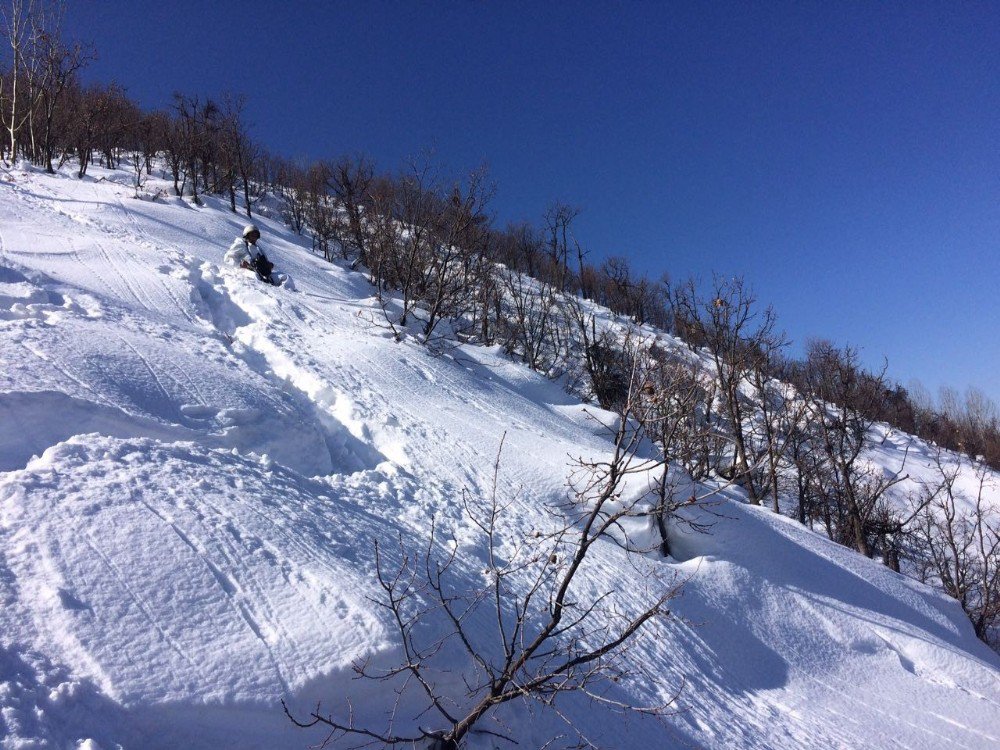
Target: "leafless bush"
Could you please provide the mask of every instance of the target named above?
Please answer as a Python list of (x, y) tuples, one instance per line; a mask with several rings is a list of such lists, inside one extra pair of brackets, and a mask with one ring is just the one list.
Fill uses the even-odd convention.
[[(920, 501), (916, 537), (918, 575), (922, 581), (938, 585), (950, 596), (957, 600), (971, 620), (977, 636), (995, 648), (1000, 648), (1000, 515), (983, 497), (989, 482), (989, 473), (985, 464), (971, 465), (956, 457), (948, 457), (939, 451), (935, 457), (938, 482), (926, 488)], [(976, 485), (973, 496), (964, 496), (957, 484), (963, 467), (974, 471)]]
[(887, 518), (886, 492), (907, 478), (903, 473), (906, 461), (905, 453), (898, 470), (888, 473), (870, 463), (863, 454), (871, 444), (874, 423), (872, 402), (881, 397), (884, 381), (884, 370), (878, 373), (867, 373), (859, 364), (857, 351), (849, 347), (839, 348), (825, 341), (813, 341), (809, 346), (806, 375), (809, 389), (809, 420), (813, 433), (812, 449), (822, 451), (822, 471), (816, 479), (822, 499), (821, 509), (828, 534), (834, 539), (869, 557), (877, 551), (881, 539), (903, 525), (901, 519)]
[[(558, 292), (554, 284), (529, 277), (514, 269), (505, 266), (500, 273), (500, 282), (503, 288), (504, 299), (509, 308), (509, 316), (499, 322), (504, 326), (503, 338), (506, 351), (510, 354), (518, 357), (532, 369), (544, 373), (551, 373), (557, 360), (556, 333), (560, 316)], [(531, 235), (525, 233), (521, 240), (527, 243), (534, 241)]]
[[(302, 233), (310, 220), (309, 213), (313, 193), (307, 169), (295, 162), (279, 157), (273, 157), (271, 167), (274, 174), (275, 189), (284, 201), (283, 218), (298, 235)], [(325, 258), (326, 253), (320, 248)], [(313, 248), (316, 249), (316, 241)]]
[[(672, 289), (671, 303), (675, 320), (688, 337), (688, 343), (695, 350), (702, 346), (709, 355), (733, 447), (733, 465), (729, 475), (744, 487), (752, 503), (759, 504), (765, 492), (759, 471), (751, 471), (762, 462), (754, 447), (750, 427), (756, 420), (764, 401), (747, 398), (743, 389), (757, 381), (763, 389), (767, 380), (768, 364), (786, 344), (785, 335), (777, 330), (777, 318), (772, 308), (759, 309), (754, 295), (741, 278), (727, 279), (716, 277), (709, 294), (701, 294), (691, 280)], [(779, 439), (773, 431), (765, 434), (765, 455), (775, 462)], [(763, 422), (773, 428), (773, 410)]]
[(708, 468), (729, 442), (706, 417), (705, 406), (704, 374), (699, 365), (665, 352), (654, 344), (644, 352), (639, 388), (641, 402), (637, 417), (646, 435), (660, 450), (660, 461), (652, 469), (653, 516), (660, 539), (660, 551), (665, 557), (670, 554), (668, 524), (678, 508), (697, 500), (691, 489), (685, 495), (681, 487), (693, 488), (694, 482), (708, 475)]
[[(483, 586), (460, 584), (455, 546), (443, 552), (436, 528), (422, 551), (412, 556), (399, 541), (400, 565), (387, 564), (381, 545), (376, 545), (376, 567), (381, 596), (378, 602), (394, 627), (402, 655), (399, 665), (381, 670), (364, 661), (354, 666), (359, 677), (383, 682), (397, 692), (409, 689), (423, 697), (413, 716), (392, 715), (383, 726), (357, 724), (350, 709), (344, 714), (322, 713), (318, 707), (307, 719), (291, 718), (301, 727), (324, 726), (332, 731), (330, 737), (393, 746), (422, 743), (435, 748), (460, 748), (470, 734), (480, 732), (514, 742), (495, 714), (497, 708), (512, 701), (534, 702), (552, 710), (561, 694), (581, 693), (613, 709), (657, 715), (666, 710), (671, 701), (645, 707), (622, 702), (610, 690), (620, 682), (640, 679), (639, 665), (629, 659), (629, 648), (646, 624), (669, 616), (668, 603), (679, 591), (672, 581), (662, 580), (651, 563), (643, 565), (647, 577), (636, 586), (646, 596), (639, 604), (629, 604), (608, 587), (604, 592), (580, 580), (595, 568), (594, 550), (605, 542), (617, 542), (629, 555), (641, 552), (620, 531), (624, 519), (653, 512), (646, 496), (623, 500), (623, 484), (629, 475), (649, 469), (633, 452), (642, 434), (634, 419), (639, 401), (629, 400), (614, 427), (613, 453), (608, 460), (580, 462), (573, 478), (571, 502), (551, 509), (551, 525), (507, 544), (503, 520), (512, 503), (501, 501), (497, 489), (498, 454), (491, 497), (479, 503), (464, 495), (465, 514), (477, 532), (488, 562)], [(450, 692), (435, 665), (456, 661), (467, 663), (460, 677), (465, 690)], [(443, 631), (429, 634), (417, 624), (436, 619), (444, 624)]]
[(375, 169), (371, 160), (363, 156), (346, 156), (333, 163), (321, 163), (315, 168), (320, 172), (338, 210), (333, 226), (335, 235), (345, 253), (353, 253), (355, 264), (368, 265), (369, 230), (366, 224), (366, 212), (371, 208), (372, 190), (375, 179)]

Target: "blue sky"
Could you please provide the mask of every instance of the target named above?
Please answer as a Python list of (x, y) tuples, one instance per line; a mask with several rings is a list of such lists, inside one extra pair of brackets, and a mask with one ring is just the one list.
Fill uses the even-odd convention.
[(537, 218), (556, 199), (581, 207), (577, 233), (594, 260), (620, 253), (648, 274), (709, 278), (712, 272), (744, 275), (798, 345), (811, 335), (859, 345), (870, 364), (888, 356), (891, 375), (904, 383), (918, 377), (927, 387), (976, 385), (1000, 401), (1000, 262), (1000, 4), (962, 2), (809, 3), (517, 3), (157, 2), (72, 2), (67, 31), (95, 43), (101, 56), (87, 75), (117, 81), (148, 107), (166, 104), (173, 90), (213, 95), (228, 91), (245, 94), (255, 136), (274, 151), (305, 159), (365, 151), (386, 169), (429, 148), (455, 173), (487, 162), (499, 187), (493, 209), (500, 221)]

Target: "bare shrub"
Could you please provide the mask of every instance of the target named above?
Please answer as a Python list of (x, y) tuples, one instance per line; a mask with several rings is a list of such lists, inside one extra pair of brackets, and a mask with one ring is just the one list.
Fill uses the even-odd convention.
[[(551, 508), (550, 523), (535, 533), (510, 541), (503, 520), (513, 501), (501, 501), (497, 489), (498, 455), (491, 497), (480, 502), (463, 495), (466, 518), (472, 523), (488, 562), (482, 586), (458, 584), (456, 547), (444, 548), (434, 527), (424, 550), (410, 555), (402, 541), (397, 542), (398, 565), (388, 563), (381, 545), (376, 545), (377, 580), (382, 594), (378, 601), (392, 624), (403, 655), (397, 666), (381, 669), (366, 661), (354, 665), (359, 677), (386, 683), (385, 687), (422, 696), (414, 716), (398, 716), (395, 709), (385, 723), (374, 727), (356, 723), (351, 706), (342, 714), (322, 713), (319, 707), (302, 720), (285, 711), (299, 727), (324, 726), (332, 730), (328, 740), (347, 738), (361, 745), (371, 742), (394, 746), (422, 743), (435, 748), (460, 748), (470, 734), (479, 732), (514, 742), (495, 715), (496, 708), (513, 701), (531, 702), (551, 710), (560, 694), (580, 693), (617, 710), (657, 715), (666, 710), (672, 699), (656, 705), (634, 705), (616, 700), (609, 690), (617, 683), (641, 678), (641, 668), (628, 658), (630, 645), (649, 622), (669, 616), (668, 603), (679, 591), (672, 581), (661, 580), (651, 562), (639, 568), (648, 576), (635, 584), (645, 596), (639, 604), (624, 601), (611, 590), (595, 589), (593, 576), (584, 586), (582, 577), (595, 568), (594, 549), (604, 541), (615, 541), (630, 555), (641, 552), (619, 533), (624, 519), (653, 512), (644, 496), (624, 501), (621, 490), (628, 475), (649, 469), (633, 453), (642, 433), (635, 421), (638, 397), (628, 400), (614, 427), (613, 454), (605, 461), (580, 462), (571, 482), (573, 493), (567, 504)], [(455, 682), (435, 668), (450, 658), (467, 664), (460, 677), (464, 690), (448, 689)], [(444, 628), (431, 634), (417, 624), (436, 619)]]
[[(971, 465), (956, 457), (950, 458), (939, 451), (934, 458), (939, 482), (925, 488), (917, 524), (918, 576), (922, 581), (938, 585), (950, 596), (957, 600), (971, 620), (977, 636), (994, 648), (1000, 648), (1000, 514), (984, 499), (984, 490), (988, 487), (989, 472), (985, 465)], [(973, 496), (964, 496), (957, 485), (963, 467), (974, 470), (976, 484)]]

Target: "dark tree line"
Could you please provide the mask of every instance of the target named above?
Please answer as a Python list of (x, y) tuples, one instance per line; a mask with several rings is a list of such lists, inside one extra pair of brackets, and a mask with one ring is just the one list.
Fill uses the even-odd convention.
[(9, 164), (23, 158), (51, 172), (71, 161), (81, 179), (93, 163), (116, 170), (127, 158), (134, 172), (137, 194), (157, 162), (169, 170), (176, 195), (188, 194), (196, 202), (201, 192), (226, 196), (234, 213), (239, 199), (248, 217), (253, 212), (251, 207), (271, 178), (265, 153), (250, 137), (243, 114), (243, 100), (226, 97), (221, 101), (176, 94), (172, 108), (146, 112), (117, 84), (84, 84), (79, 75), (95, 53), (79, 42), (65, 42), (61, 31), (64, 6), (54, 0), (14, 0), (1, 12), (6, 46), (0, 58), (0, 161)]
[[(598, 265), (590, 263), (572, 228), (579, 211), (560, 203), (552, 204), (537, 227), (527, 223), (496, 227), (489, 214), (490, 186), (481, 170), (462, 180), (446, 181), (426, 162), (394, 174), (379, 174), (371, 161), (363, 157), (347, 157), (304, 167), (285, 163), (280, 171), (289, 221), (298, 231), (311, 231), (316, 249), (329, 259), (344, 258), (365, 269), (381, 292), (402, 295), (402, 309), (389, 314), (389, 324), (405, 326), (417, 315), (429, 341), (444, 319), (455, 324), (449, 335), (471, 338), (488, 345), (498, 344), (534, 369), (555, 377), (581, 369), (582, 392), (606, 406), (613, 401), (602, 356), (613, 358), (606, 328), (595, 324), (594, 305), (607, 308), (630, 324), (645, 325), (675, 334), (691, 346), (710, 350), (721, 387), (731, 392), (723, 403), (732, 424), (743, 424), (741, 401), (730, 391), (749, 379), (757, 391), (774, 392), (784, 381), (807, 393), (807, 363), (786, 357), (786, 339), (776, 336), (776, 317), (771, 309), (755, 310), (755, 301), (719, 279), (706, 300), (713, 304), (699, 311), (692, 310), (692, 284), (671, 284), (666, 277), (655, 282), (634, 272), (625, 258), (614, 255)], [(995, 406), (975, 390), (963, 401), (950, 392), (937, 406), (880, 373), (859, 375), (874, 392), (857, 407), (872, 424), (880, 421), (1000, 469), (1000, 420)], [(736, 431), (736, 462), (753, 499), (774, 502), (778, 494), (777, 467), (769, 463), (764, 477), (748, 471), (762, 457), (749, 455), (742, 432)], [(763, 429), (765, 443), (783, 442), (788, 415), (767, 407), (781, 402), (768, 398), (762, 420), (747, 428)]]

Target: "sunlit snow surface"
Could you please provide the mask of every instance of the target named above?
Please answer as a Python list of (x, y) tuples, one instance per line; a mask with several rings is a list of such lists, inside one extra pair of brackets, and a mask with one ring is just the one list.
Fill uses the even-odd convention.
[[(609, 442), (581, 404), (493, 350), (465, 347), (434, 356), (409, 337), (398, 344), (382, 326), (365, 277), (311, 256), (308, 241), (262, 216), (263, 245), (295, 289), (264, 287), (245, 271), (221, 266), (222, 253), (246, 221), (212, 199), (202, 208), (165, 196), (156, 201), (134, 199), (128, 173), (97, 170), (84, 180), (17, 169), (0, 171), (0, 747), (142, 748), (300, 748), (325, 735), (295, 730), (282, 714), (277, 700), (340, 709), (351, 696), (363, 717), (376, 718), (392, 703), (384, 688), (352, 680), (351, 663), (367, 654), (390, 661), (396, 645), (373, 602), (373, 539), (417, 547), (427, 536), (431, 517), (459, 552), (458, 580), (481, 581), (485, 553), (462, 513), (461, 490), (479, 499), (488, 494), (496, 452), (506, 431), (499, 492), (519, 498), (508, 519), (508, 539), (547, 523), (540, 507), (563, 496), (572, 457), (605, 455)], [(616, 591), (625, 607), (661, 581), (684, 581), (669, 621), (654, 624), (632, 655), (641, 678), (618, 699), (649, 703), (681, 691), (674, 712), (661, 720), (627, 718), (579, 699), (561, 705), (567, 721), (600, 747), (977, 748), (1000, 746), (1000, 659), (977, 640), (957, 604), (772, 513), (726, 499), (709, 535), (676, 533), (676, 558), (627, 564), (617, 546), (600, 544), (582, 592)], [(501, 715), (523, 748), (572, 730), (554, 713), (513, 706)], [(930, 474), (924, 445), (890, 433), (876, 459), (895, 471), (910, 443), (907, 471), (917, 480)]]

